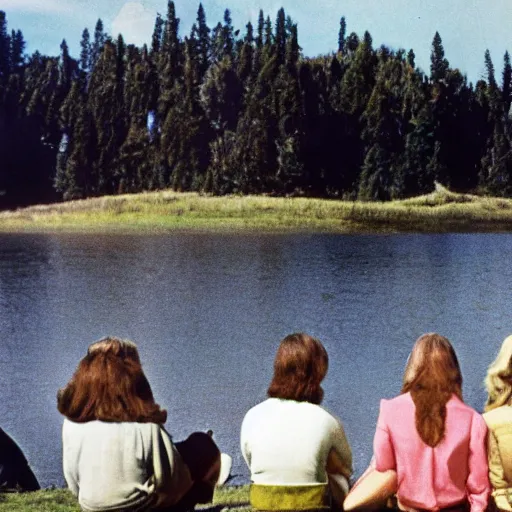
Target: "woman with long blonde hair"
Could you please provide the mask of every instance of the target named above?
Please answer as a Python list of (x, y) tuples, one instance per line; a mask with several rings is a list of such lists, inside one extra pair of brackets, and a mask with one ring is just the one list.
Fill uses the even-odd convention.
[(504, 340), (497, 356), (493, 363), (489, 366), (485, 380), (488, 396), (485, 408), (484, 418), (489, 429), (488, 444), (489, 470), (489, 476), (492, 487), (492, 495), (494, 503), (499, 510), (512, 511), (512, 334)]
[[(486, 508), (490, 489), (487, 474), (486, 434), (487, 429), (482, 416), (462, 401), (462, 378), (456, 354), (448, 339), (435, 333), (427, 333), (417, 340), (410, 355), (405, 369), (401, 394), (390, 400), (382, 400), (374, 441), (374, 453), (373, 468), (380, 473), (389, 472), (394, 475), (398, 505), (401, 510), (413, 512), (418, 511), (483, 512)], [(348, 510), (354, 508), (348, 504), (355, 503), (354, 496), (358, 488), (358, 484), (346, 500)]]
[(63, 434), (63, 465), (64, 475), (70, 489), (77, 497), (82, 510), (92, 512), (110, 511), (135, 512), (173, 507), (189, 509), (199, 502), (203, 503), (211, 500), (220, 469), (220, 452), (209, 434), (197, 432), (181, 443), (174, 443), (163, 427), (168, 414), (155, 402), (150, 385), (142, 369), (136, 345), (129, 341), (108, 336), (89, 346), (87, 354), (80, 362), (70, 381), (57, 395), (57, 408), (64, 415)]

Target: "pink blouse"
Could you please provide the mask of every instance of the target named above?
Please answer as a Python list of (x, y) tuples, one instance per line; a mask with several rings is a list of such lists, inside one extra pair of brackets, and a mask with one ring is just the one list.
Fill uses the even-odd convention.
[(486, 508), (490, 489), (486, 448), (487, 427), (481, 415), (453, 395), (446, 405), (447, 409), (444, 438), (436, 447), (432, 448), (424, 443), (417, 432), (415, 424), (415, 405), (409, 392), (390, 400), (382, 400), (374, 441), (375, 464), (377, 471), (396, 470), (398, 480), (398, 498), (401, 504), (416, 509), (436, 510), (455, 505), (468, 499), (472, 512), (483, 512)]

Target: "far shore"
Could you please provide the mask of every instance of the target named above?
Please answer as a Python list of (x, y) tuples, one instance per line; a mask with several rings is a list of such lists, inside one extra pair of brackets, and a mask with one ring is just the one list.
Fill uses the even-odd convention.
[(85, 199), (47, 205), (40, 205), (0, 212), (0, 233), (125, 233), (214, 232), (243, 234), (252, 232), (265, 233), (315, 233), (319, 232), (345, 234), (396, 233), (418, 232), (423, 233), (470, 232), (512, 232), (512, 199), (453, 193), (439, 185), (433, 193), (413, 198), (384, 202), (367, 202), (297, 197), (241, 196), (209, 196), (196, 193), (182, 193), (169, 190)]

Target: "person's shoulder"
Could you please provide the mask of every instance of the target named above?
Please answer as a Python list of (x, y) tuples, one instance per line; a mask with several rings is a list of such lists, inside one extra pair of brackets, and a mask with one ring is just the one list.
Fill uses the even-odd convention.
[(447, 403), (446, 406), (458, 421), (467, 421), (471, 423), (473, 429), (481, 430), (482, 432), (487, 431), (487, 425), (482, 415), (475, 409), (466, 403), (460, 398), (454, 394)]
[(460, 398), (456, 395), (454, 393), (449, 400), (446, 405), (448, 409), (449, 408), (461, 411), (464, 411), (469, 414), (477, 417), (481, 418), (482, 416), (478, 411), (468, 404), (466, 403)]
[(399, 395), (395, 397), (388, 399), (384, 398), (380, 400), (380, 408), (381, 412), (393, 411), (400, 410), (406, 408), (410, 408), (414, 406), (411, 395), (407, 392)]
[(66, 418), (65, 417), (63, 424), (63, 431), (69, 433), (82, 433), (86, 435), (96, 435), (100, 436), (117, 435), (122, 432), (124, 434), (131, 433), (141, 433), (150, 435), (154, 428), (159, 426), (155, 424), (147, 422), (110, 422), (95, 420), (84, 422), (75, 422)]
[(252, 418), (256, 418), (260, 416), (264, 416), (270, 414), (271, 410), (277, 406), (276, 399), (269, 398), (269, 399), (263, 401), (251, 407), (245, 414), (244, 419), (244, 424), (251, 420)]
[(314, 404), (307, 402), (302, 402), (303, 413), (304, 417), (321, 425), (322, 424), (329, 428), (333, 429), (337, 431), (343, 426), (342, 422), (339, 417), (334, 414), (329, 410), (323, 406)]
[(495, 428), (504, 424), (508, 425), (512, 424), (512, 407), (504, 405), (504, 406), (498, 407), (489, 411), (484, 413), (483, 417), (486, 423), (489, 428)]

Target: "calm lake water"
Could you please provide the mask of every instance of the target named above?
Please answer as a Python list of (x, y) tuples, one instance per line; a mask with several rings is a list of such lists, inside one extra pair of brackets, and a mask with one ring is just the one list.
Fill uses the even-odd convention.
[(485, 396), (481, 381), (503, 338), (512, 332), (510, 309), (512, 302), (512, 234), (354, 236), (312, 235), (202, 235), (182, 234), (165, 236), (83, 235), (0, 235), (0, 425), (20, 443), (42, 485), (64, 485), (61, 467), (61, 418), (56, 409), (56, 390), (66, 384), (90, 342), (108, 334), (130, 338), (139, 345), (142, 361), (157, 401), (169, 411), (168, 429), (177, 441), (194, 430), (213, 428), (219, 447), (233, 456), (235, 483), (247, 482), (249, 476), (239, 450), (239, 428), (246, 410), (265, 398), (277, 343), (288, 333), (304, 330), (322, 340), (330, 354), (330, 368), (325, 383), (325, 407), (342, 419), (353, 450), (356, 474), (360, 474), (371, 459), (372, 441), (380, 399), (398, 394), (405, 362), (414, 340), (424, 332), (437, 331), (452, 340), (463, 368), (465, 401), (481, 411)]

